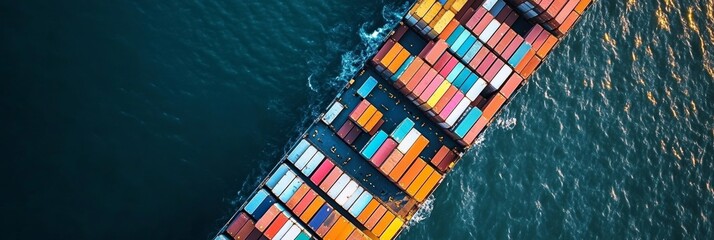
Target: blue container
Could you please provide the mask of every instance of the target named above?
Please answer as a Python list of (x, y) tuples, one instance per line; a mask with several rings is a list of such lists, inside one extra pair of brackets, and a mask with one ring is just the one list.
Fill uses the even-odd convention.
[(457, 124), (456, 128), (453, 132), (462, 138), (466, 135), (471, 128), (482, 114), (481, 110), (475, 107), (473, 107), (464, 118), (461, 122)]
[(305, 151), (310, 145), (310, 144), (306, 139), (302, 139), (296, 146), (288, 156), (287, 159), (294, 163)]
[(514, 67), (518, 65), (523, 59), (526, 54), (531, 47), (531, 45), (527, 43), (524, 42), (516, 51), (511, 57), (508, 62), (509, 64), (510, 65)]
[(302, 171), (305, 175), (306, 176), (310, 176), (323, 160), (325, 157), (323, 154), (319, 153), (320, 154), (316, 154), (307, 164), (302, 170)]
[(446, 80), (450, 82), (451, 83), (453, 83), (456, 78), (461, 72), (465, 67), (461, 62), (458, 62), (456, 65), (448, 75), (447, 74)]
[(269, 178), (266, 183), (266, 186), (272, 189), (279, 181), (285, 174), (285, 173), (289, 171), (288, 165), (282, 164)]
[(506, 5), (506, 3), (502, 0), (498, 0), (493, 7), (489, 10), (493, 16), (497, 16), (502, 10)]
[[(390, 78), (392, 81), (396, 81), (403, 74), (413, 61), (415, 57), (416, 56), (410, 56), (400, 67), (394, 75)], [(370, 78), (372, 78), (371, 75)]]
[(377, 84), (377, 80), (375, 79), (371, 76), (369, 76), (369, 77), (357, 91), (358, 94), (364, 98), (366, 98), (369, 94), (374, 88)]
[(478, 76), (476, 74), (472, 73), (473, 74), (469, 75), (467, 79), (459, 88), (464, 94), (468, 92), (471, 88), (477, 81), (478, 80)]
[(450, 48), (454, 51), (454, 52), (460, 48), (471, 35), (472, 34), (468, 31), (463, 31), (461, 34)]
[(365, 191), (355, 202), (349, 210), (348, 210), (352, 216), (358, 216), (366, 207), (372, 199), (373, 197), (372, 195)]
[(459, 25), (452, 33), (447, 39), (446, 41), (449, 46), (453, 46), (456, 41), (462, 33), (466, 30), (463, 26)]
[(466, 54), (473, 45), (477, 42), (477, 38), (474, 36), (470, 34), (469, 35), (467, 39), (464, 43), (456, 52), (457, 55), (463, 59)]
[(275, 186), (272, 190), (275, 195), (280, 195), (288, 186), (297, 176), (291, 171), (287, 171), (283, 176), (279, 182)]
[(279, 199), (283, 202), (287, 202), (295, 193), (300, 187), (303, 183), (303, 182), (299, 177), (294, 179), (282, 193), (279, 197)]
[(454, 86), (457, 87), (461, 86), (467, 79), (471, 72), (468, 68), (463, 68), (461, 72), (456, 78), (456, 79), (453, 83)]
[(251, 198), (244, 208), (244, 210), (248, 213), (252, 215), (263, 201), (267, 198), (269, 194), (265, 191), (266, 190), (261, 189)]
[(391, 136), (397, 143), (401, 143), (401, 142), (415, 124), (410, 118), (405, 118), (397, 127), (392, 133)]
[(483, 45), (481, 42), (477, 41), (470, 47), (470, 48), (466, 53), (463, 58), (463, 60), (467, 62), (471, 62)]
[(275, 199), (274, 199), (271, 197), (266, 197), (255, 210), (251, 215), (256, 219), (260, 219), (269, 209), (274, 203), (275, 205)]
[(388, 136), (384, 131), (380, 130), (370, 139), (370, 140), (365, 146), (362, 150), (361, 153), (366, 159), (371, 159), (371, 158), (382, 145), (385, 141)]
[(313, 230), (317, 230), (322, 224), (330, 214), (333, 210), (331, 207), (326, 204), (324, 204), (317, 212), (313, 217), (308, 224)]

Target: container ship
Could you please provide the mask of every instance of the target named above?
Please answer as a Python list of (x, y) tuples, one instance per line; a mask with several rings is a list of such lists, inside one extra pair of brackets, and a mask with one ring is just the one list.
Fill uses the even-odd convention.
[(394, 239), (477, 138), (489, 125), (591, 4), (591, 0), (420, 0), (413, 4), (400, 22), (385, 39), (378, 51), (337, 95), (327, 108), (306, 130), (214, 238), (218, 240), (243, 239)]

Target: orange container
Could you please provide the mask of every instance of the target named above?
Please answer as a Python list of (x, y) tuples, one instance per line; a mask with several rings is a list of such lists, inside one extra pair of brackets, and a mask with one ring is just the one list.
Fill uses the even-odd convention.
[(401, 88), (405, 86), (412, 78), (421, 67), (424, 63), (422, 59), (420, 58), (414, 58), (414, 59), (410, 65), (395, 83), (397, 87), (397, 88)]
[(411, 196), (415, 196), (417, 193), (419, 189), (433, 172), (435, 172), (435, 170), (430, 166), (428, 165), (427, 164), (415, 179), (409, 186), (406, 191)]
[(364, 127), (367, 132), (371, 132), (379, 121), (382, 119), (383, 115), (380, 111), (376, 111), (370, 119), (365, 125)]
[(317, 212), (323, 205), (326, 202), (323, 198), (318, 196), (306, 209), (300, 216), (300, 219), (307, 223)]
[(278, 214), (281, 214), (281, 212), (278, 208), (277, 205), (272, 205), (268, 210), (260, 219), (256, 222), (255, 227), (262, 232), (264, 232), (268, 227), (272, 221), (276, 218)]
[(590, 5), (591, 1), (592, 0), (580, 0), (577, 6), (575, 7), (575, 11), (581, 14), (585, 11), (586, 8)]
[(407, 189), (407, 188), (414, 180), (422, 170), (426, 164), (421, 158), (418, 158), (409, 168), (404, 175), (400, 178), (398, 182), (398, 186), (403, 189)]
[(317, 195), (314, 190), (310, 190), (303, 198), (293, 210), (294, 214), (298, 215), (302, 214), (309, 205), (317, 196)]
[(343, 217), (340, 217), (333, 226), (324, 237), (324, 239), (338, 239), (338, 237), (342, 232), (348, 225), (349, 221)]
[(404, 155), (397, 150), (394, 150), (390, 155), (384, 163), (380, 167), (380, 169), (384, 175), (388, 175), (388, 173), (392, 171), (392, 170), (402, 158)]
[(527, 78), (537, 69), (541, 62), (540, 58), (537, 56), (533, 56), (521, 73), (521, 76), (525, 78)]
[(500, 91), (502, 95), (506, 98), (510, 98), (513, 93), (518, 87), (522, 83), (523, 79), (517, 74), (512, 74), (510, 77), (503, 86)]
[(396, 72), (406, 60), (410, 55), (410, 54), (406, 49), (402, 49), (402, 50), (388, 66), (387, 69), (392, 73), (396, 73)]
[(443, 109), (450, 101), (452, 97), (456, 94), (457, 91), (459, 91), (457, 88), (452, 85), (451, 85), (444, 95), (437, 103), (434, 107), (433, 110), (436, 114), (439, 114)]
[(477, 121), (474, 125), (464, 137), (462, 141), (463, 141), (465, 145), (472, 145), (479, 135), (488, 124), (490, 120), (486, 118), (482, 117), (477, 120)]
[(374, 106), (370, 104), (365, 111), (357, 120), (357, 124), (360, 126), (364, 127), (368, 121), (374, 114), (377, 110)]
[(552, 35), (548, 37), (548, 38), (540, 48), (537, 53), (538, 56), (542, 58), (544, 58), (552, 49), (556, 44), (558, 42), (558, 38)]
[(459, 23), (457, 20), (453, 19), (452, 19), (446, 27), (441, 33), (438, 38), (441, 39), (446, 39), (452, 34), (454, 30), (458, 27)]
[(379, 63), (379, 64), (385, 68), (390, 64), (403, 49), (404, 51), (404, 49), (397, 41), (387, 53), (384, 57)]
[(303, 183), (300, 187), (295, 193), (288, 201), (286, 204), (287, 207), (291, 209), (294, 208), (305, 195), (310, 189), (310, 187), (306, 184)]
[(488, 119), (492, 119), (495, 114), (499, 111), (507, 99), (502, 95), (499, 93), (495, 94), (492, 98), (487, 104), (483, 112), (482, 116)]
[(423, 135), (420, 135), (414, 143), (404, 155), (404, 156), (401, 160), (389, 175), (392, 180), (396, 182), (407, 169), (411, 164), (426, 147), (429, 142)]
[(377, 200), (373, 199), (370, 202), (361, 213), (357, 216), (357, 220), (363, 224), (367, 222), (367, 221), (375, 210), (380, 206), (380, 204)]
[(430, 192), (432, 192), (435, 188), (437, 184), (441, 179), (442, 175), (435, 171), (428, 179), (424, 184), (419, 190), (415, 196), (414, 196), (417, 201), (422, 202), (423, 202)]
[(386, 209), (386, 208), (380, 205), (374, 212), (365, 224), (365, 227), (368, 229), (373, 229), (377, 224), (387, 210)]
[(361, 115), (362, 115), (369, 105), (372, 105), (365, 99), (361, 101), (350, 114), (350, 119), (354, 120), (352, 121), (357, 121)]
[(373, 233), (378, 236), (381, 236), (384, 231), (390, 223), (394, 220), (395, 216), (395, 215), (390, 212), (386, 212), (382, 218), (379, 221), (376, 226), (372, 229), (372, 233)]
[(397, 182), (404, 173), (415, 160), (414, 158), (408, 158), (407, 159), (406, 154), (397, 164), (391, 172), (389, 172), (389, 177), (393, 182)]

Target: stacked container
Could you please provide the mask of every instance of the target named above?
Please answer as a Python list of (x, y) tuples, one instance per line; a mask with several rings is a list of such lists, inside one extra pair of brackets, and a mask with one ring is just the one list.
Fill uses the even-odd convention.
[(348, 84), (271, 172), (215, 239), (391, 239), (396, 237), (418, 208), (435, 189), (454, 165), (543, 61), (560, 39), (590, 4), (590, 0), (420, 0), (412, 6), (401, 23), (390, 35), (372, 59)]
[(509, 0), (505, 0), (510, 4), (516, 8), (525, 18), (542, 25), (547, 30), (558, 36), (562, 36), (569, 30), (591, 2), (591, 0)]

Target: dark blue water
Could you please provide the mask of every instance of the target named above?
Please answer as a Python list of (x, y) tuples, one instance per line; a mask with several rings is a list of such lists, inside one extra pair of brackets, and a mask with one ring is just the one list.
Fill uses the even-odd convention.
[[(9, 239), (49, 237), (63, 239), (205, 239), (213, 236), (283, 152), (358, 68), (409, 5), (407, 1), (276, 1), (21, 1), (0, 3), (0, 140), (3, 199), (0, 205), (2, 235)], [(637, 238), (660, 239), (707, 239), (714, 235), (714, 56), (714, 0), (673, 1), (630, 1), (598, 1), (483, 137), (438, 190), (402, 239), (530, 239)]]

